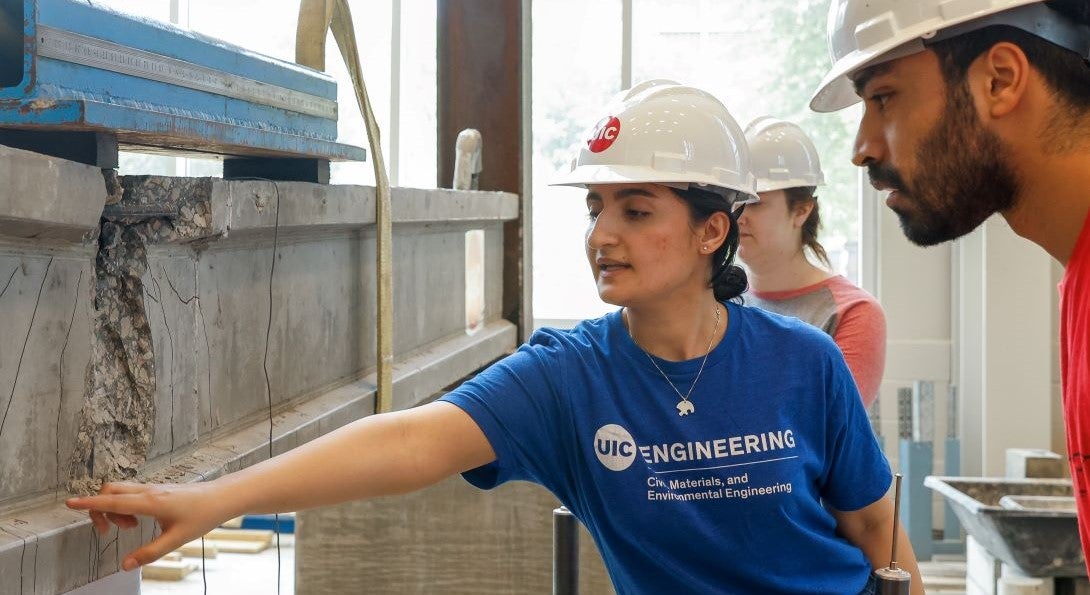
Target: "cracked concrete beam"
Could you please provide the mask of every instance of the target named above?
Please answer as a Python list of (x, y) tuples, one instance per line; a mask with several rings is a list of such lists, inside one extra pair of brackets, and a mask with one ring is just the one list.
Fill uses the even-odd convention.
[[(93, 542), (87, 522), (73, 526), (57, 511), (63, 490), (53, 491), (75, 469), (73, 488), (92, 491), (100, 479), (137, 475), (153, 480), (193, 481), (254, 463), (268, 456), (267, 397), (262, 369), (267, 315), (273, 315), (268, 358), (276, 427), (273, 450), (278, 453), (370, 412), (370, 397), (359, 393), (368, 381), (351, 383), (373, 365), (373, 237), (367, 226), (373, 219), (373, 189), (260, 182), (140, 177), (122, 180), (122, 199), (105, 212), (95, 260), (88, 245), (57, 248), (58, 242), (0, 239), (0, 335), (28, 337), (25, 357), (36, 364), (21, 373), (0, 449), (0, 526), (8, 522), (4, 515), (43, 506), (54, 512), (37, 518), (24, 552), (23, 541), (0, 532), (0, 575), (23, 568), (28, 559), (47, 561), (55, 574), (50, 579), (39, 564), (37, 579), (67, 589), (117, 570), (110, 541)], [(397, 317), (398, 354), (465, 331), (460, 292), (466, 228), (484, 228), (488, 255), (486, 278), (500, 278), (503, 220), (512, 216), (508, 196), (398, 189), (396, 221), (407, 224), (395, 239), (395, 257), (402, 274), (395, 290), (425, 312)], [(416, 400), (513, 346), (514, 330), (503, 322), (491, 337), (487, 329), (467, 339), (485, 351), (462, 344), (458, 356), (428, 351), (432, 365), (411, 357), (394, 380), (399, 405)], [(0, 344), (0, 407), (13, 378), (19, 352)], [(487, 320), (499, 317), (500, 285), (491, 282), (487, 290)], [(331, 391), (348, 399), (328, 410), (308, 398)], [(279, 217), (281, 235), (274, 251), (271, 233)], [(138, 543), (151, 536), (134, 533), (120, 536)], [(275, 256), (276, 278), (270, 285), (269, 270)]]
[(6, 337), (0, 349), (0, 414), (3, 418), (0, 442), (0, 509), (26, 494), (36, 494), (55, 488), (59, 473), (58, 461), (63, 466), (71, 452), (74, 430), (71, 424), (83, 402), (85, 376), (90, 356), (90, 293), (88, 280), (91, 275), (90, 259), (76, 251), (61, 250), (53, 256), (44, 255), (0, 253), (0, 272), (14, 266), (16, 272), (0, 300), (0, 336)]

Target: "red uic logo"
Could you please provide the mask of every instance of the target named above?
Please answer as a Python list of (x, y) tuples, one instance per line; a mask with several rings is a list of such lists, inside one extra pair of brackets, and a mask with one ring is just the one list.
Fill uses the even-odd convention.
[(620, 122), (618, 118), (610, 116), (602, 119), (595, 127), (591, 137), (587, 142), (590, 151), (596, 153), (604, 151), (610, 147), (619, 135), (620, 129)]

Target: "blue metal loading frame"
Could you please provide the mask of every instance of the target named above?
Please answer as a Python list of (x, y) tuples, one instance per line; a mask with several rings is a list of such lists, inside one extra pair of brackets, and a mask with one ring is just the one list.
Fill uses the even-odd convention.
[(107, 168), (116, 167), (118, 149), (179, 155), (223, 156), (225, 177), (253, 176), (326, 182), (329, 161), (366, 159), (363, 148), (337, 143), (337, 83), (324, 73), (262, 55), (166, 24), (123, 14), (84, 1), (60, 0), (0, 0), (0, 144), (24, 148)]

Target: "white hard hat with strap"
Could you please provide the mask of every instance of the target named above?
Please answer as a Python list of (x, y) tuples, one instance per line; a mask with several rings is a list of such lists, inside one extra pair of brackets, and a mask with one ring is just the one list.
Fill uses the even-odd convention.
[(828, 39), (834, 64), (811, 99), (810, 106), (816, 112), (830, 112), (845, 108), (860, 101), (849, 78), (860, 70), (926, 50), (926, 44), (994, 25), (1006, 25), (1018, 28), (1086, 57), (1090, 56), (1090, 28), (1076, 23), (1046, 6), (1042, 0), (832, 0), (828, 23)]
[(665, 80), (651, 80), (618, 94), (609, 104), (572, 161), (571, 169), (550, 184), (584, 187), (593, 184), (628, 183), (654, 183), (681, 188), (696, 187), (719, 193), (739, 204), (757, 200), (749, 155), (743, 131), (722, 103), (708, 92)]
[(790, 188), (819, 186), (824, 184), (824, 177), (817, 150), (809, 136), (797, 124), (765, 116), (756, 119), (747, 126), (745, 133), (750, 152), (752, 166), (756, 180), (755, 186), (756, 192), (766, 192)]

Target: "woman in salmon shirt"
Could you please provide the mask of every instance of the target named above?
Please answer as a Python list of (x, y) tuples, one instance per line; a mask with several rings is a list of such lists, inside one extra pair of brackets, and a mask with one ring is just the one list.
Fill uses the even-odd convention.
[(816, 187), (825, 183), (816, 149), (807, 134), (795, 124), (764, 116), (752, 122), (746, 130), (760, 202), (746, 206), (738, 219), (741, 236), (739, 255), (749, 271), (750, 289), (746, 296), (747, 304), (780, 314), (795, 317), (821, 329), (832, 337), (843, 353), (865, 406), (869, 407), (877, 398), (885, 362), (886, 326), (884, 312), (874, 297), (842, 276), (833, 274), (826, 252), (818, 239), (820, 218)]

